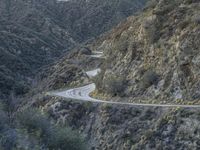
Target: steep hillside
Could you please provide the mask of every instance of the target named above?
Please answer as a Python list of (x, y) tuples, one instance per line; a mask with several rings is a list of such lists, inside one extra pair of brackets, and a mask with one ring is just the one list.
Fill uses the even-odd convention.
[(33, 82), (31, 78), (35, 75), (39, 68), (52, 62), (62, 54), (73, 47), (77, 46), (81, 43), (106, 31), (112, 27), (123, 19), (141, 9), (145, 5), (145, 0), (141, 1), (137, 0), (133, 4), (130, 0), (110, 1), (88, 1), (82, 0), (59, 2), (55, 0), (30, 0), (32, 1), (19, 0), (15, 1), (11, 0), (0, 0), (0, 61), (0, 75), (1, 73), (0, 84), (1, 91), (0, 95), (5, 94), (10, 94), (10, 90), (17, 94), (25, 94), (29, 86)]
[[(67, 55), (57, 62), (56, 61), (53, 65), (43, 69), (38, 75), (39, 86), (43, 91), (54, 90), (55, 90), (66, 87), (71, 87), (79, 85), (81, 83), (83, 84), (88, 82), (87, 77), (82, 67), (90, 62), (89, 54), (90, 56), (91, 52), (92, 51), (86, 48), (77, 48), (67, 53)], [(84, 67), (85, 69), (87, 68), (85, 67)]]
[(171, 149), (169, 150), (195, 149), (200, 147), (199, 138), (200, 130), (198, 125), (200, 122), (199, 113), (199, 109), (168, 108), (152, 107), (125, 106), (115, 105), (100, 104), (98, 105), (90, 103), (82, 103), (71, 101), (66, 101), (66, 99), (52, 98), (47, 97), (48, 103), (45, 108), (46, 108), (51, 117), (58, 121), (58, 123), (71, 126), (72, 128), (77, 129), (82, 133), (83, 133), (90, 144), (89, 150), (97, 149), (118, 150), (160, 150), (158, 149), (165, 150)]
[(38, 68), (51, 62), (57, 57), (63, 53), (63, 50), (72, 47), (75, 43), (66, 31), (57, 25), (54, 20), (49, 18), (43, 11), (47, 10), (47, 5), (40, 4), (39, 6), (44, 6), (40, 9), (38, 8), (31, 3), (27, 1), (17, 0), (19, 1), (9, 1), (11, 2), (0, 0), (0, 11), (1, 14), (0, 19), (0, 54), (1, 78), (0, 80), (1, 94), (9, 94), (11, 90), (16, 94), (22, 94), (26, 92), (27, 87), (27, 83), (31, 84), (30, 78), (37, 72)]
[[(93, 95), (98, 96), (100, 100), (104, 96), (111, 101), (127, 101), (141, 103), (160, 103), (199, 104), (199, 96), (198, 92), (199, 86), (199, 42), (200, 28), (199, 13), (200, 7), (199, 0), (155, 0), (150, 2), (143, 12), (135, 16), (130, 17), (111, 31), (98, 38), (95, 42), (77, 48), (67, 54), (64, 58), (53, 65), (53, 67), (48, 68), (40, 74), (41, 84), (41, 89), (38, 91), (56, 89), (66, 87), (83, 85), (88, 82), (85, 70), (89, 70), (101, 66), (101, 73), (93, 79), (96, 83), (97, 89)], [(108, 104), (79, 101), (52, 96), (45, 96), (41, 94), (32, 98), (31, 106), (40, 108), (59, 124), (77, 129), (82, 133), (88, 142), (90, 150), (98, 149), (111, 150), (168, 150), (199, 149), (200, 145), (199, 140), (200, 131), (199, 126), (200, 121), (199, 114), (199, 105), (195, 108), (190, 107), (186, 108), (170, 106), (156, 107), (152, 105), (148, 107), (144, 106), (140, 106), (113, 104)], [(89, 58), (94, 50), (100, 51), (104, 51), (105, 59), (98, 60)]]
[(127, 17), (142, 9), (147, 1), (148, 0), (94, 0), (71, 0), (66, 3), (62, 1), (63, 5), (59, 7), (60, 11), (60, 15), (62, 22), (63, 26), (65, 26), (73, 37), (75, 39), (79, 41), (85, 40), (91, 38), (91, 37), (95, 37), (106, 31), (110, 29), (115, 25), (116, 25)]
[(198, 0), (161, 0), (152, 2), (151, 2), (144, 12), (137, 16), (130, 17), (124, 22), (117, 26), (105, 39), (101, 39), (102, 43), (97, 42), (94, 48), (104, 50), (106, 56), (106, 60), (102, 68), (103, 71), (97, 80), (102, 81), (102, 84), (98, 84), (98, 91), (105, 93), (111, 96), (122, 96), (132, 97), (130, 101), (139, 101), (150, 102), (154, 101), (166, 103), (167, 102), (180, 103), (178, 102), (186, 103), (193, 100), (194, 104), (200, 98), (199, 87), (200, 82), (199, 69), (199, 59), (200, 55), (199, 51), (200, 47), (200, 4)]

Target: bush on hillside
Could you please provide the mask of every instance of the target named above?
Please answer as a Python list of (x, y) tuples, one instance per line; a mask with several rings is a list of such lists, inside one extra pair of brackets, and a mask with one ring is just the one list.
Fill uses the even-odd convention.
[(8, 118), (5, 112), (1, 110), (0, 111), (0, 132), (1, 132), (6, 128), (8, 120)]
[(2, 135), (1, 139), (0, 143), (1, 141), (1, 145), (3, 149), (8, 150), (14, 150), (12, 149), (16, 148), (17, 142), (17, 138), (18, 134), (16, 130), (14, 129), (7, 129)]
[(56, 126), (58, 127), (54, 127), (52, 131), (50, 136), (47, 139), (47, 144), (48, 148), (53, 150), (56, 149), (67, 150), (65, 149), (74, 150), (83, 150), (87, 148), (85, 146), (83, 140), (78, 133), (77, 133), (73, 131), (69, 128), (63, 128)]
[(48, 118), (43, 114), (36, 109), (32, 109), (30, 110), (26, 110), (18, 115), (19, 122), (25, 130), (26, 128), (28, 132), (28, 133), (36, 136), (40, 139), (41, 139), (44, 144), (51, 150), (59, 149), (62, 150), (68, 150), (66, 149), (75, 150), (82, 150), (86, 149), (86, 147), (83, 138), (76, 132), (71, 130), (70, 128), (57, 126), (50, 122)]
[(16, 140), (17, 138), (17, 134), (15, 129), (10, 128), (9, 123), (10, 125), (10, 119), (9, 121), (8, 113), (5, 112), (6, 108), (5, 110), (5, 104), (2, 104), (2, 99), (0, 102), (0, 149), (11, 150), (16, 146), (17, 140)]
[(92, 79), (96, 86), (96, 89), (101, 92), (103, 90), (102, 85), (104, 83), (102, 83), (104, 75), (104, 73), (102, 70), (99, 74)]
[(145, 72), (140, 82), (140, 86), (141, 90), (145, 90), (146, 89), (152, 85), (154, 84), (155, 85), (158, 83), (159, 77), (157, 73), (151, 70), (149, 70)]
[(114, 75), (111, 75), (107, 76), (104, 80), (104, 91), (105, 91), (109, 94), (113, 96), (122, 96), (124, 95), (125, 85), (125, 81), (126, 81), (124, 77), (118, 77)]
[(195, 14), (197, 15), (193, 16), (192, 21), (197, 24), (200, 24), (200, 14)]

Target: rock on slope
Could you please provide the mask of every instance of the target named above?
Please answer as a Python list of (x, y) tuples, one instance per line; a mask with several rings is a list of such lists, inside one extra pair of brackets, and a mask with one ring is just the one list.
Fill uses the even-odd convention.
[[(198, 0), (160, 0), (151, 2), (144, 12), (136, 16), (130, 17), (124, 22), (119, 25), (105, 38), (101, 39), (102, 43), (95, 45), (95, 48), (104, 49), (107, 58), (104, 64), (103, 70), (104, 70), (99, 80), (103, 80), (103, 84), (98, 87), (100, 91), (109, 91), (109, 94), (116, 95), (129, 96), (135, 99), (145, 100), (156, 99), (160, 101), (165, 101), (169, 102), (173, 100), (175, 101), (180, 99), (187, 100), (198, 100), (200, 96), (199, 90), (200, 86), (200, 77), (199, 73), (200, 57), (200, 4)], [(119, 86), (126, 82), (121, 90)], [(109, 90), (114, 88), (115, 89), (119, 88), (120, 93), (116, 90)]]

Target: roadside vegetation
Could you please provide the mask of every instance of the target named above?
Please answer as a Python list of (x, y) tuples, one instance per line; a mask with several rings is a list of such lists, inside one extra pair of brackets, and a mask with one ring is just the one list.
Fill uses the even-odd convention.
[(126, 86), (126, 80), (124, 76), (109, 75), (104, 77), (104, 73), (102, 72), (97, 75), (97, 76), (93, 78), (93, 82), (97, 85), (96, 86), (97, 89), (100, 93), (104, 91), (105, 93), (106, 94), (112, 96), (124, 96), (124, 91), (126, 87), (125, 84)]

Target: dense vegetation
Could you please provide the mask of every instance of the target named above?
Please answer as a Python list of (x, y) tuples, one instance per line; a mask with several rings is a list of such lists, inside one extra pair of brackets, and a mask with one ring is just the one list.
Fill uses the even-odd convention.
[(51, 121), (50, 121), (49, 117), (37, 109), (33, 108), (25, 109), (21, 111), (16, 111), (16, 100), (10, 99), (7, 101), (3, 101), (0, 105), (0, 150), (26, 150), (24, 149), (32, 150), (40, 149), (49, 150), (53, 150), (57, 149), (64, 150), (86, 150), (86, 145), (82, 137), (77, 132), (73, 131), (68, 127), (57, 125)]
[(15, 1), (0, 0), (0, 5), (0, 69), (0, 73), (1, 75), (0, 80), (0, 84), (1, 90), (0, 94), (2, 97), (2, 94), (9, 95), (11, 90), (18, 94), (22, 94), (26, 92), (28, 85), (32, 83), (32, 79), (34, 75), (40, 67), (45, 65), (51, 62), (62, 53), (64, 49), (71, 47), (74, 43), (66, 31), (58, 26), (52, 19), (47, 19), (52, 15), (42, 11), (47, 11), (50, 4), (43, 5), (38, 2), (37, 6), (30, 2), (21, 0)]

